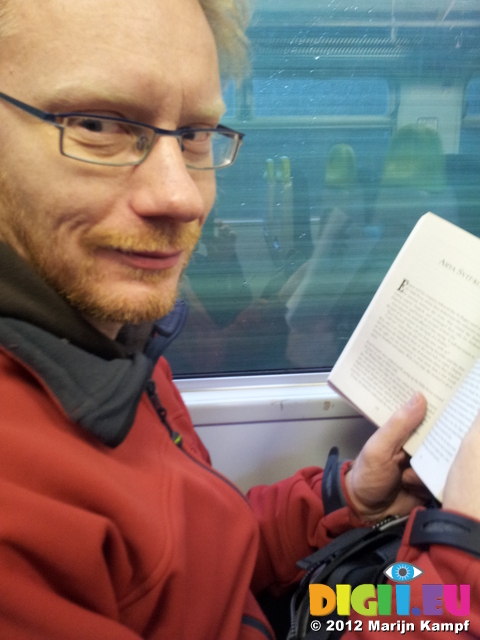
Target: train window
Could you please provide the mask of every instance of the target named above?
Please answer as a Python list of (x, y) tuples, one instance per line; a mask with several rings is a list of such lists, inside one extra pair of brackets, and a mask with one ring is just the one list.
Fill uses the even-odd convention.
[(322, 3), (312, 0), (257, 0), (249, 29), (252, 70), (241, 86), (227, 85), (225, 95), (228, 124), (247, 134), (235, 166), (217, 173), (217, 199), (185, 275), (180, 292), (190, 309), (186, 328), (166, 353), (176, 377), (314, 373), (330, 370), (390, 264), (418, 217), (430, 210), (480, 234), (480, 9), (477, 0), (359, 0), (353, 4), (338, 0)]
[(224, 120), (230, 118), (235, 117), (236, 100), (235, 85), (232, 81), (225, 84), (223, 91), (223, 100), (225, 104), (226, 110), (224, 116)]
[(469, 83), (467, 87), (466, 96), (466, 116), (480, 116), (480, 77), (474, 77)]
[(387, 115), (389, 107), (389, 97), (388, 84), (383, 78), (334, 78), (326, 79), (290, 77), (278, 72), (270, 77), (253, 78), (252, 84), (253, 94), (253, 104), (255, 116), (262, 117), (300, 116), (341, 115)]

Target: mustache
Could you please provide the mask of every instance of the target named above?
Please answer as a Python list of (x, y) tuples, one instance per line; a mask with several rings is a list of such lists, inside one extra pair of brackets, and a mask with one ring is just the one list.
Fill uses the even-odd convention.
[(157, 226), (153, 229), (128, 233), (108, 230), (102, 231), (93, 229), (83, 237), (86, 248), (92, 251), (101, 248), (115, 249), (125, 252), (157, 252), (193, 249), (201, 236), (201, 226), (198, 222), (184, 223), (172, 223), (164, 222), (161, 227)]

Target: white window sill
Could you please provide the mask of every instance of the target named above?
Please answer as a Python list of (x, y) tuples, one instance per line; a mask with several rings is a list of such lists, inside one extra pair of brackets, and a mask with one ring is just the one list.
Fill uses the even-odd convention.
[(326, 374), (307, 374), (234, 377), (178, 380), (176, 383), (189, 410), (196, 427), (204, 426), (267, 422), (277, 422), (307, 420), (327, 420), (359, 416), (357, 412), (327, 385)]

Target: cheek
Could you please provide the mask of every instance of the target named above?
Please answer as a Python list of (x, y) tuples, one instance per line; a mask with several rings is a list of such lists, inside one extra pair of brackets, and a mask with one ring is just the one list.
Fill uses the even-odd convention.
[[(101, 170), (97, 171), (88, 165), (66, 159), (61, 171), (54, 172), (48, 177), (36, 181), (27, 192), (29, 204), (37, 209), (42, 218), (48, 218), (44, 226), (49, 226), (53, 233), (78, 235), (99, 224), (117, 211), (122, 201), (123, 186), (117, 176), (105, 175)], [(57, 175), (54, 182), (50, 176)]]

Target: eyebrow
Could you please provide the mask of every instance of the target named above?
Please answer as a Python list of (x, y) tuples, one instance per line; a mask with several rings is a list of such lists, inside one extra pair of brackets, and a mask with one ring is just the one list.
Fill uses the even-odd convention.
[[(48, 102), (55, 106), (55, 112), (66, 112), (74, 110), (81, 110), (85, 104), (91, 103), (98, 108), (111, 108), (114, 106), (146, 116), (152, 112), (151, 107), (137, 98), (122, 92), (108, 91), (100, 89), (93, 91), (90, 87), (64, 86), (53, 91), (49, 94)], [(222, 99), (203, 104), (201, 103), (195, 103), (195, 119), (220, 119), (226, 111), (226, 105)]]

